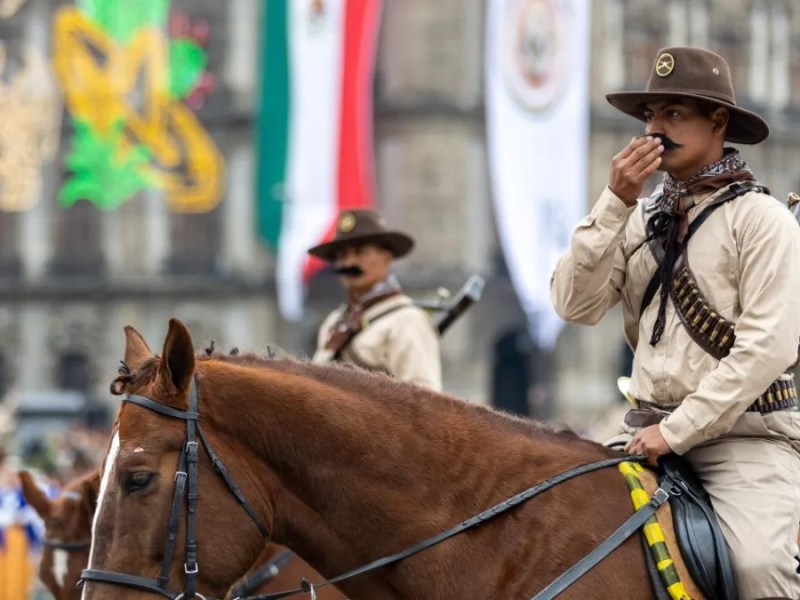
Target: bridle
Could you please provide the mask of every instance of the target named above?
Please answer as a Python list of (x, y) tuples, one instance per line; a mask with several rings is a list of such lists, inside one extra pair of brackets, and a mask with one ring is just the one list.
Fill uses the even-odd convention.
[[(215, 470), (263, 536), (265, 543), (270, 539), (270, 532), (234, 482), (220, 459), (211, 447), (200, 426), (196, 383), (193, 379), (190, 390), (188, 411), (171, 408), (141, 395), (127, 395), (122, 402), (134, 404), (168, 417), (185, 421), (186, 426), (185, 437), (176, 471), (174, 494), (168, 522), (167, 541), (159, 575), (154, 579), (118, 572), (95, 569), (83, 570), (80, 583), (95, 582), (145, 590), (172, 600), (207, 599), (196, 591), (199, 574), (197, 532), (198, 469), (198, 437), (209, 456)], [(185, 580), (183, 592), (173, 592), (169, 590), (170, 571), (175, 549), (182, 507), (186, 503)]]

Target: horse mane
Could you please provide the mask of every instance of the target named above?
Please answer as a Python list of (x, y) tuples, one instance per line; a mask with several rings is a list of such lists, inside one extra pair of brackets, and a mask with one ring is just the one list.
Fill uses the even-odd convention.
[[(271, 370), (307, 378), (356, 395), (376, 398), (375, 390), (378, 386), (383, 392), (382, 397), (390, 398), (393, 406), (397, 407), (398, 403), (434, 401), (454, 410), (472, 414), (494, 427), (504, 428), (514, 433), (537, 438), (543, 441), (596, 444), (581, 437), (566, 425), (546, 422), (517, 416), (485, 406), (468, 402), (394, 378), (384, 373), (370, 371), (345, 363), (330, 363), (322, 365), (299, 359), (287, 353), (278, 352), (278, 357), (270, 347), (270, 356), (266, 357), (252, 352), (240, 353), (236, 348), (229, 354), (215, 352), (213, 345), (195, 356), (196, 364), (225, 364), (239, 367)], [(111, 393), (121, 395), (127, 390), (136, 390), (154, 380), (160, 359), (156, 356), (147, 360), (134, 372), (120, 368), (120, 375), (111, 383)]]

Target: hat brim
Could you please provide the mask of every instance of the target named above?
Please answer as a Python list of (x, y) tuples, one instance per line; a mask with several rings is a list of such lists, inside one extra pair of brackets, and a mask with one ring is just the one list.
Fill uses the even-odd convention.
[(386, 247), (392, 254), (396, 258), (400, 258), (408, 254), (413, 248), (415, 242), (411, 237), (401, 232), (389, 231), (390, 232), (374, 233), (349, 237), (345, 239), (335, 240), (312, 247), (308, 251), (309, 254), (329, 262), (334, 260), (337, 252), (343, 248), (357, 244), (372, 243)]
[(607, 94), (606, 98), (611, 105), (624, 113), (644, 121), (644, 104), (674, 97), (695, 99), (713, 103), (725, 108), (729, 111), (730, 116), (725, 139), (733, 143), (750, 144), (758, 144), (769, 136), (769, 127), (765, 120), (755, 113), (721, 100), (705, 95), (686, 92), (619, 92)]

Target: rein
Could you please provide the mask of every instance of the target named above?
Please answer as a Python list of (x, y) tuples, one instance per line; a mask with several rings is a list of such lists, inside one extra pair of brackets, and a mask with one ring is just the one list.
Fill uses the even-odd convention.
[[(88, 581), (135, 588), (160, 595), (171, 600), (207, 599), (196, 591), (197, 581), (199, 574), (197, 533), (198, 467), (198, 437), (212, 461), (215, 470), (261, 533), (265, 541), (269, 540), (270, 532), (247, 501), (238, 486), (234, 483), (222, 462), (213, 450), (200, 427), (196, 384), (193, 379), (191, 386), (188, 412), (163, 405), (143, 396), (127, 395), (122, 402), (134, 404), (168, 417), (182, 420), (186, 423), (185, 443), (182, 448), (176, 471), (172, 506), (168, 522), (167, 542), (158, 579), (152, 579), (118, 572), (86, 568), (82, 573), (80, 584)], [(168, 590), (171, 566), (176, 544), (182, 505), (186, 504), (185, 580), (184, 591), (179, 594)]]
[[(278, 600), (304, 593), (309, 593), (312, 600), (316, 600), (315, 590), (341, 582), (402, 560), (440, 543), (462, 532), (479, 525), (570, 479), (625, 462), (642, 462), (647, 457), (640, 455), (633, 455), (608, 459), (572, 468), (535, 485), (475, 516), (470, 518), (451, 528), (397, 553), (378, 559), (367, 564), (317, 584), (312, 584), (303, 579), (301, 587), (283, 592), (252, 596), (236, 596), (232, 600)], [(641, 527), (669, 497), (671, 493), (660, 487), (649, 503), (641, 507), (613, 533), (593, 551), (560, 576), (535, 596), (531, 600), (551, 600), (586, 573)]]
[[(212, 462), (215, 470), (262, 534), (265, 541), (269, 541), (270, 533), (231, 478), (222, 462), (212, 449), (200, 428), (196, 385), (193, 379), (190, 391), (190, 407), (187, 412), (163, 405), (143, 396), (129, 395), (122, 400), (172, 418), (183, 420), (186, 424), (185, 444), (182, 449), (175, 477), (175, 487), (168, 525), (168, 538), (160, 573), (156, 580), (123, 573), (93, 569), (83, 570), (80, 584), (89, 581), (140, 589), (174, 600), (187, 600), (195, 598), (214, 600), (199, 594), (196, 590), (199, 567), (197, 560), (196, 513), (198, 494), (198, 435)], [(630, 456), (626, 455), (574, 467), (537, 484), (437, 535), (433, 536), (397, 553), (383, 557), (317, 584), (303, 580), (300, 588), (265, 595), (237, 596), (232, 600), (278, 600), (304, 593), (310, 594), (311, 600), (316, 600), (315, 590), (332, 585), (398, 562), (492, 519), (544, 492), (570, 479), (629, 461), (641, 462), (646, 458), (640, 455)], [(638, 530), (673, 493), (662, 487), (654, 495), (650, 502), (640, 508), (600, 545), (536, 595), (531, 600), (551, 600), (581, 577)], [(170, 570), (175, 548), (181, 510), (185, 497), (187, 506), (186, 523), (185, 585), (182, 593), (171, 592), (168, 588)], [(240, 590), (253, 589), (246, 580)], [(255, 575), (263, 575), (265, 570), (259, 569)], [(267, 564), (266, 573), (271, 577)]]

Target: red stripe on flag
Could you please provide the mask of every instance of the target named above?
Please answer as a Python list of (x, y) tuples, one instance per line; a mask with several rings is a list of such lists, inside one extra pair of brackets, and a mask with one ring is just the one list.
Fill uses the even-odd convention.
[[(373, 110), (372, 93), (374, 68), (381, 10), (383, 0), (346, 0), (344, 21), (342, 74), (339, 131), (337, 199), (337, 210), (375, 206), (374, 167), (372, 146), (373, 128)], [(326, 264), (318, 259), (309, 257), (306, 261), (303, 276), (306, 282)], [(335, 233), (335, 217), (321, 241), (331, 240)]]

